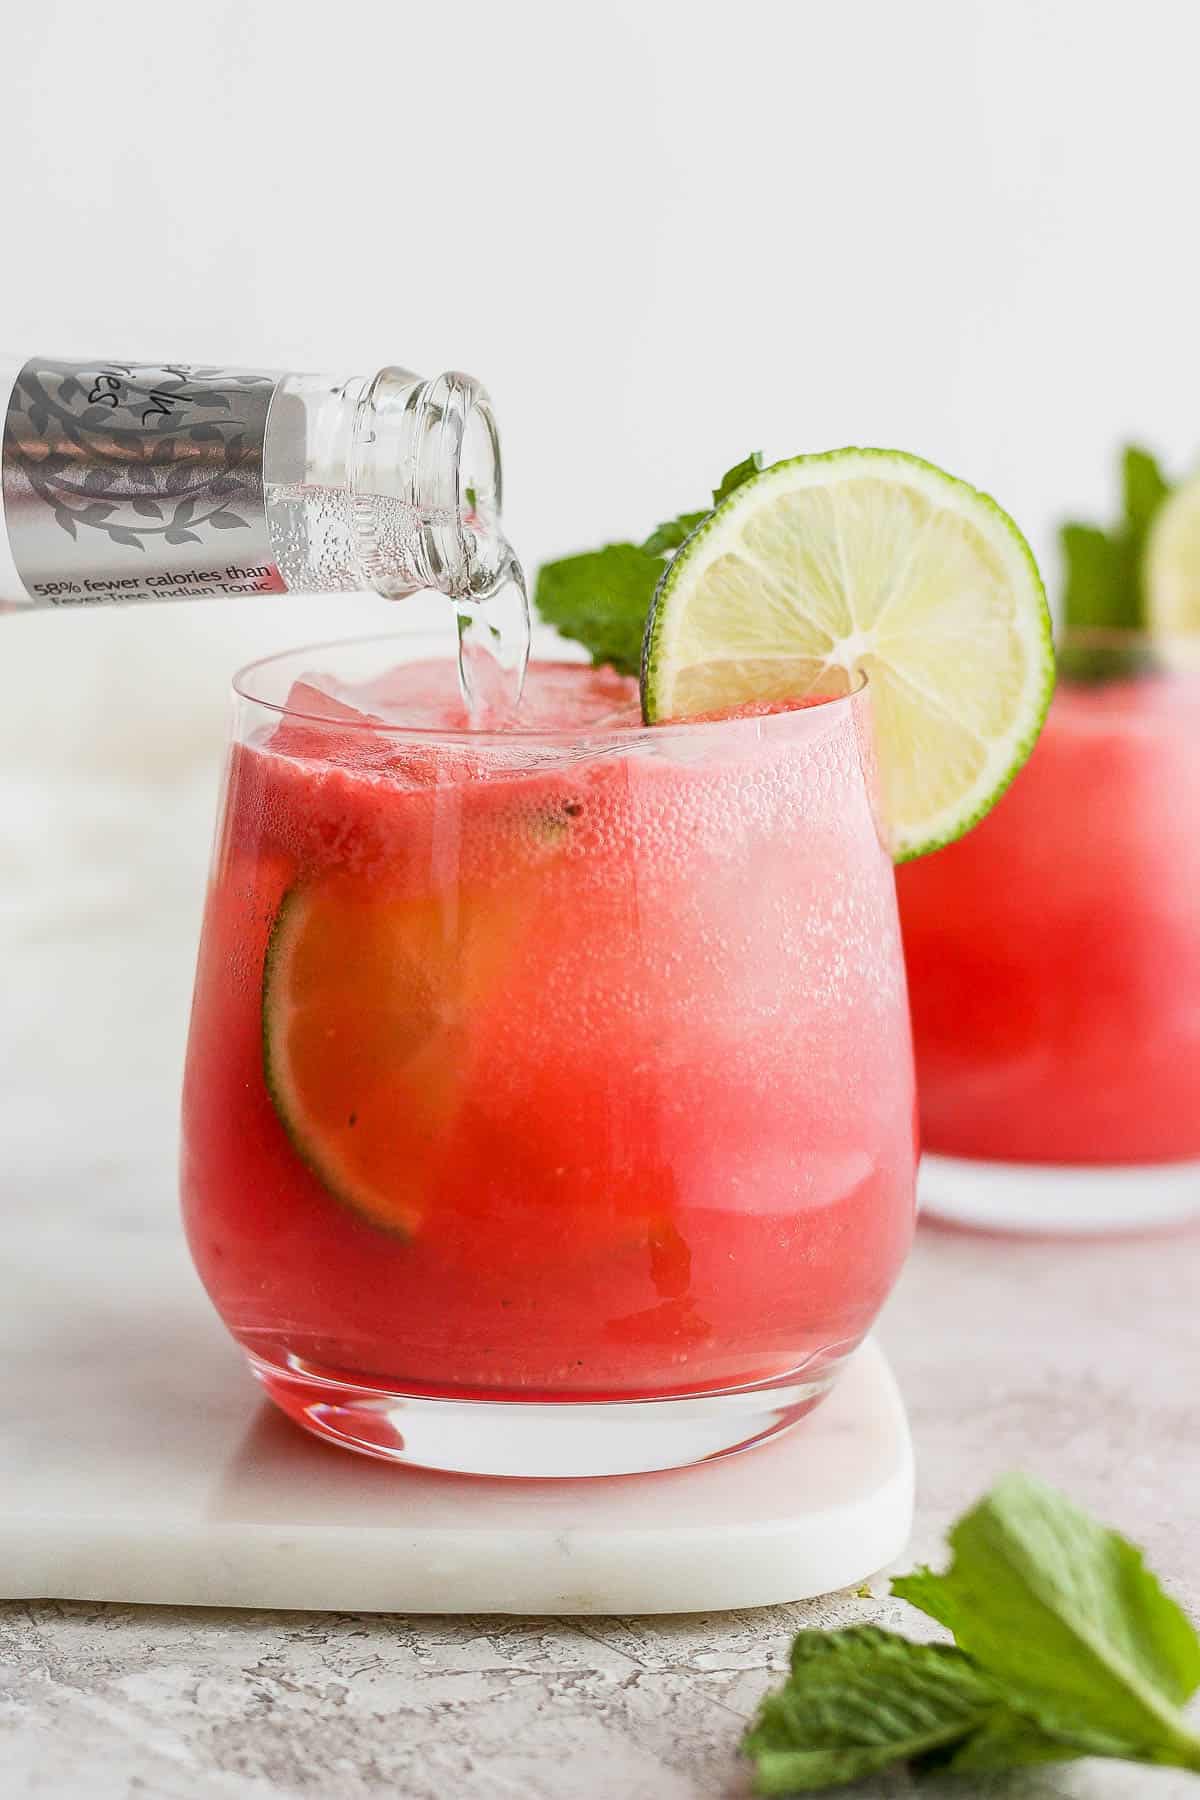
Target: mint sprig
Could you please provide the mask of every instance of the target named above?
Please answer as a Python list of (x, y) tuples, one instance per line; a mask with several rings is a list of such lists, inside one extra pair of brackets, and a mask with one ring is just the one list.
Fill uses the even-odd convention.
[(1076, 522), (1064, 523), (1059, 532), (1066, 573), (1063, 600), (1064, 623), (1071, 629), (1142, 629), (1147, 621), (1143, 571), (1146, 539), (1153, 519), (1171, 489), (1154, 456), (1143, 448), (1128, 445), (1122, 454), (1122, 517), (1109, 529)]
[(641, 543), (619, 542), (542, 565), (536, 577), (533, 599), (536, 612), (563, 635), (583, 644), (597, 664), (608, 663), (624, 674), (636, 675), (640, 668), (642, 640), (653, 596), (670, 557), (727, 497), (762, 468), (762, 455), (756, 451), (725, 473), (713, 494), (710, 508), (684, 513), (657, 526)]
[(583, 644), (596, 664), (609, 664), (627, 676), (639, 673), (642, 640), (649, 607), (664, 561), (632, 543), (620, 542), (543, 565), (538, 571), (532, 600), (537, 614), (565, 636)]
[(921, 1768), (953, 1766), (968, 1745), (983, 1742), (1023, 1747), (1019, 1761), (1052, 1760), (1072, 1753), (1012, 1712), (996, 1689), (965, 1654), (950, 1645), (916, 1643), (897, 1634), (868, 1626), (833, 1632), (805, 1631), (796, 1636), (791, 1653), (791, 1675), (783, 1690), (767, 1698), (743, 1746), (756, 1762), (756, 1792), (779, 1796), (848, 1784), (904, 1761)]
[(949, 1534), (954, 1560), (941, 1575), (924, 1568), (893, 1582), (892, 1591), (952, 1630), (956, 1645), (915, 1643), (899, 1634), (867, 1628), (800, 1633), (793, 1645), (790, 1676), (782, 1689), (765, 1700), (743, 1747), (756, 1763), (756, 1791), (776, 1796), (842, 1785), (902, 1762), (918, 1773), (934, 1768), (982, 1772), (1091, 1755), (1200, 1770), (1200, 1741), (1178, 1709), (1200, 1688), (1200, 1640), (1187, 1618), (1145, 1567), (1140, 1551), (1047, 1486), (1023, 1474), (1004, 1478)]

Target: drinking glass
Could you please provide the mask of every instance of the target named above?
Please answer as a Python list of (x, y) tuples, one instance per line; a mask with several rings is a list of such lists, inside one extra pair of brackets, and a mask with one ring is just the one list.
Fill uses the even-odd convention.
[(1200, 1216), (1200, 663), (1196, 647), (1133, 633), (1069, 633), (1060, 644), (1058, 688), (1034, 755), (995, 810), (961, 841), (899, 871), (899, 893), (912, 1001), (924, 1149), (921, 1196), (925, 1209), (955, 1222), (989, 1228), (1081, 1233), (1164, 1226)]
[(520, 728), (491, 733), (466, 726), (445, 642), (406, 634), (287, 653), (238, 675), (233, 737), (199, 958), (184, 1097), (183, 1197), (191, 1251), (214, 1304), (272, 1400), (313, 1433), (369, 1455), (446, 1470), (516, 1476), (603, 1475), (686, 1465), (767, 1439), (817, 1404), (872, 1323), (903, 1262), (913, 1225), (915, 1156), (911, 1039), (892, 869), (877, 828), (869, 695), (864, 689), (770, 716), (644, 728), (631, 681), (581, 665), (532, 664)]

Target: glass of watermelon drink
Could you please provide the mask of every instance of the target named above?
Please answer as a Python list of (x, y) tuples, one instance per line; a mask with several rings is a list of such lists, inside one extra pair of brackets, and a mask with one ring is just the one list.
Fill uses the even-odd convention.
[(922, 1197), (928, 1209), (962, 1224), (1053, 1231), (1129, 1230), (1200, 1217), (1200, 673), (1195, 650), (1137, 634), (1069, 634), (1060, 645), (1058, 686), (1045, 727), (1029, 762), (993, 813), (960, 841), (897, 872), (912, 1001), (924, 1148)]
[(913, 1225), (915, 1150), (911, 1043), (892, 867), (877, 828), (868, 694), (675, 726), (643, 726), (634, 681), (581, 664), (533, 663), (517, 730), (471, 731), (457, 692), (453, 659), (419, 636), (394, 637), (285, 655), (244, 671), (198, 967), (184, 1101), (183, 1195), (191, 1250), (213, 1302), (273, 1401), (312, 1432), (369, 1455), (441, 1469), (522, 1476), (607, 1474), (680, 1466), (746, 1446), (787, 1427), (820, 1400), (874, 1319), (904, 1260)]

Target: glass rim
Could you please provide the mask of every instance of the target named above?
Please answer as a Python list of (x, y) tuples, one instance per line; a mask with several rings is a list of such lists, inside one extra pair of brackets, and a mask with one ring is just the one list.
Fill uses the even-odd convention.
[[(527, 745), (601, 741), (615, 743), (684, 736), (694, 740), (707, 735), (727, 734), (740, 727), (779, 728), (782, 721), (829, 719), (831, 709), (852, 709), (870, 687), (866, 673), (856, 670), (854, 684), (845, 693), (802, 696), (809, 704), (785, 707), (770, 713), (658, 723), (598, 721), (558, 727), (517, 725), (483, 730), (359, 719), (338, 719), (296, 707), (254, 691), (253, 677), (292, 660), (379, 645), (410, 645), (423, 640), (439, 650), (446, 661), (453, 661), (453, 652), (435, 628), (428, 626), (305, 643), (258, 657), (236, 669), (230, 681), (236, 698), (277, 716), (342, 735), (355, 731), (426, 743), (485, 746), (520, 743)], [(544, 662), (587, 669), (594, 666), (580, 658), (530, 655), (530, 668)]]

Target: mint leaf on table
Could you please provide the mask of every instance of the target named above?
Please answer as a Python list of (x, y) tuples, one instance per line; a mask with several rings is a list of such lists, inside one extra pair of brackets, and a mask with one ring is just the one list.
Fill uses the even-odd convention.
[(1070, 629), (1141, 629), (1147, 620), (1142, 569), (1146, 540), (1153, 519), (1171, 488), (1152, 454), (1139, 446), (1127, 446), (1122, 455), (1122, 519), (1110, 529), (1072, 522), (1060, 527), (1060, 540), (1065, 566), (1064, 621)]
[(951, 1646), (914, 1643), (900, 1635), (870, 1627), (855, 1627), (836, 1632), (802, 1631), (792, 1645), (790, 1678), (783, 1689), (766, 1700), (743, 1746), (756, 1762), (756, 1792), (766, 1795), (784, 1795), (843, 1785), (906, 1761), (921, 1767), (953, 1767), (961, 1748), (993, 1730), (1014, 1752), (1019, 1740), (1027, 1753), (1009, 1755), (1004, 1764), (1050, 1760), (1074, 1754), (1013, 1714), (970, 1658)]
[(620, 542), (541, 565), (536, 578), (533, 600), (538, 615), (565, 636), (583, 644), (597, 664), (608, 663), (624, 674), (638, 674), (645, 625), (656, 588), (667, 566), (666, 558), (740, 485), (763, 468), (761, 454), (756, 451), (725, 474), (713, 493), (711, 507), (680, 515), (657, 526), (642, 543)]
[[(922, 1772), (936, 1770), (949, 1774), (998, 1774), (1015, 1768), (1060, 1761), (1074, 1760), (1084, 1755), (1102, 1753), (1082, 1747), (1070, 1739), (1053, 1737), (1015, 1710), (1000, 1706), (980, 1725), (979, 1729), (960, 1743), (946, 1759), (929, 1756), (921, 1766)], [(1104, 1753), (1120, 1757), (1119, 1749)]]
[(954, 1559), (944, 1575), (922, 1569), (893, 1583), (893, 1591), (952, 1630), (957, 1644), (987, 1671), (1013, 1705), (1047, 1731), (1095, 1742), (1101, 1755), (1117, 1742), (1150, 1761), (1182, 1762), (1200, 1770), (1200, 1744), (1176, 1711), (1200, 1687), (1200, 1640), (1184, 1614), (1145, 1567), (1140, 1552), (1117, 1533), (1103, 1527), (1055, 1491), (1025, 1475), (1009, 1475), (950, 1531)]
[(923, 1644), (872, 1627), (798, 1634), (786, 1685), (766, 1699), (743, 1747), (756, 1763), (756, 1792), (779, 1795), (847, 1784), (901, 1762), (915, 1771), (984, 1772), (1093, 1755), (1200, 1770), (1200, 1741), (1178, 1710), (1200, 1686), (1200, 1638), (1178, 1606), (1165, 1594), (1135, 1547), (1034, 1478), (1014, 1474), (1001, 1481), (949, 1534), (954, 1559), (943, 1575), (924, 1568), (893, 1582), (891, 1590), (953, 1631), (955, 1646)]

